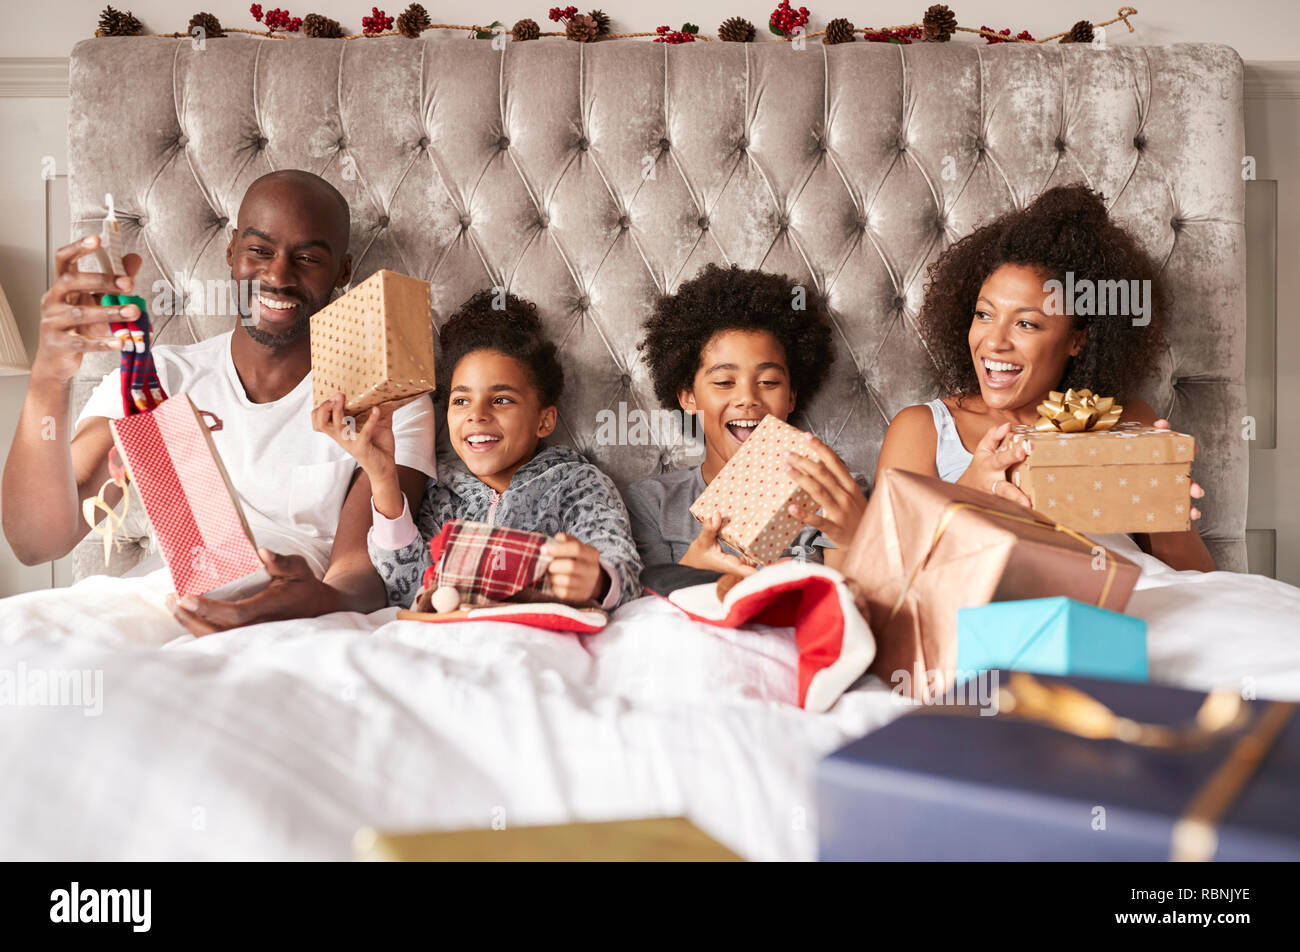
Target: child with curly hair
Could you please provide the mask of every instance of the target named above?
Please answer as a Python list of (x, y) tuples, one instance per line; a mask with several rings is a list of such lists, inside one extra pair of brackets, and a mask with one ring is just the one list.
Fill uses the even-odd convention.
[[(1038, 405), (1053, 391), (1073, 387), (1113, 396), (1124, 406), (1123, 420), (1169, 427), (1134, 390), (1152, 369), (1164, 343), (1161, 331), (1167, 294), (1158, 268), (1132, 235), (1111, 220), (1102, 198), (1084, 185), (1053, 187), (1024, 209), (1005, 214), (951, 246), (930, 268), (919, 324), (948, 396), (902, 410), (891, 422), (878, 459), (877, 474), (891, 467), (927, 474), (1029, 505), (1028, 497), (1007, 479), (1007, 469), (1032, 453), (1032, 440), (1002, 451), (998, 448), (1014, 424), (1034, 424)], [(1106, 287), (1104, 281), (1135, 282), (1151, 291), (1141, 315), (1085, 314), (1061, 306), (1059, 287), (1048, 282), (1065, 282), (1069, 274), (1074, 286)], [(1214, 563), (1198, 532), (1137, 534), (1137, 545), (1176, 569), (1214, 570)], [(1193, 483), (1192, 497), (1203, 498), (1203, 490)]]
[[(664, 407), (696, 416), (705, 439), (705, 458), (701, 466), (664, 473), (633, 484), (625, 494), (633, 532), (644, 565), (675, 563), (726, 573), (752, 574), (756, 568), (718, 538), (720, 518), (703, 525), (690, 513), (690, 506), (766, 415), (797, 419), (795, 404), (806, 405), (817, 392), (833, 359), (830, 322), (820, 298), (809, 290), (800, 298), (795, 282), (781, 275), (711, 264), (672, 295), (661, 297), (647, 322), (641, 347), (652, 374), (656, 396)], [(863, 486), (831, 449), (809, 433), (807, 438), (817, 457), (815, 461), (792, 453), (787, 459), (793, 476), (820, 507), (820, 513), (790, 509), (806, 526), (786, 554), (807, 557), (836, 567), (866, 507)]]
[(314, 411), (314, 428), (331, 436), (358, 461), (371, 480), (373, 521), (368, 542), (369, 555), (386, 586), (389, 605), (410, 606), (430, 563), (429, 542), (449, 519), (471, 520), (555, 536), (542, 552), (551, 557), (547, 570), (556, 599), (576, 606), (597, 603), (608, 610), (639, 595), (640, 564), (621, 497), (609, 477), (571, 448), (544, 444), (554, 430), (564, 378), (554, 344), (545, 337), (535, 305), (497, 288), (477, 292), (454, 313), (439, 334), (443, 366), (450, 369), (449, 380), (438, 396), (447, 399), (447, 430), (459, 463), (443, 466), (438, 478), (428, 482), (417, 519), (413, 519), (396, 480), (391, 408), (378, 407), (355, 433), (347, 430), (341, 393)]

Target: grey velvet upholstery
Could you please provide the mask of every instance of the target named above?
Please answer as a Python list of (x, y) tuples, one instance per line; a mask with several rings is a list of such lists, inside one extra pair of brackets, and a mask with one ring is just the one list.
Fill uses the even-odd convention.
[[(69, 152), (73, 233), (97, 229), (107, 190), (126, 219), (127, 244), (144, 256), (143, 283), (226, 277), (226, 230), (250, 181), (273, 168), (300, 167), (325, 175), (351, 201), (357, 278), (386, 267), (430, 279), (437, 325), (476, 288), (501, 284), (537, 302), (562, 351), (569, 379), (559, 435), (603, 465), (621, 484), (682, 462), (677, 447), (594, 445), (599, 409), (653, 406), (652, 388), (635, 346), (652, 301), (713, 261), (784, 272), (825, 292), (838, 329), (838, 359), (806, 422), (857, 470), (871, 474), (886, 425), (902, 407), (936, 396), (933, 368), (913, 324), (923, 296), (924, 268), (945, 246), (1000, 212), (1023, 205), (1048, 186), (1083, 180), (1100, 190), (1164, 265), (1174, 292), (1169, 349), (1144, 394), (1153, 406), (1200, 440), (1195, 476), (1208, 491), (1203, 529), (1220, 567), (1243, 570), (1248, 457), (1243, 440), (1245, 311), (1242, 65), (1234, 50), (1206, 45), (1095, 50), (1085, 45), (851, 44), (795, 50), (783, 43), (663, 45), (634, 41), (509, 43), (503, 52), (462, 38), (267, 41), (229, 36), (196, 51), (187, 39), (129, 38), (82, 41), (72, 54)], [(232, 318), (183, 315), (155, 320), (160, 343), (184, 343), (226, 330)], [(78, 408), (113, 357), (87, 360), (73, 395)], [(76, 574), (103, 571), (102, 550), (92, 538), (77, 550)], [(119, 554), (110, 571), (122, 571), (139, 552)], [(136, 505), (129, 532), (147, 538)]]

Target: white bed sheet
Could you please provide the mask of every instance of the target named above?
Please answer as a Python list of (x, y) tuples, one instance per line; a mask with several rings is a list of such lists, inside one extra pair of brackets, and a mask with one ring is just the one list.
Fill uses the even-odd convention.
[[(495, 624), (433, 626), (393, 620), (394, 610), (265, 624), (166, 647), (181, 631), (162, 606), (168, 582), (162, 574), (132, 580), (92, 578), (68, 589), (0, 601), (0, 670), (102, 672), (102, 712), (19, 703), (0, 708), (0, 859), (346, 859), (357, 828), (452, 829), (684, 814), (741, 855), (754, 859), (813, 859), (816, 851), (813, 775), (818, 758), (907, 710), (886, 686), (872, 677), (820, 716), (794, 707), (795, 650), (789, 629), (718, 630), (691, 622), (655, 597), (629, 604), (598, 635), (581, 637)], [(1148, 620), (1151, 680), (1198, 688), (1238, 683), (1262, 697), (1300, 699), (1300, 589), (1254, 575), (1174, 573), (1130, 546), (1124, 551), (1145, 569), (1127, 611)]]

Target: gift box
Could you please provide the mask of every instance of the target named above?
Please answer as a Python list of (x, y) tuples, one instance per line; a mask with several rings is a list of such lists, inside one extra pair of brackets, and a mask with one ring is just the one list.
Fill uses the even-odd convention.
[(815, 459), (803, 431), (769, 415), (764, 417), (691, 506), (691, 513), (703, 523), (716, 514), (721, 516), (720, 539), (759, 565), (776, 561), (806, 525), (787, 513), (791, 503), (806, 512), (814, 512), (819, 508), (808, 493), (797, 484), (788, 468), (786, 454), (792, 452)]
[(822, 860), (1300, 860), (1300, 811), (1295, 810), (1295, 791), (1300, 788), (1300, 720), (1292, 703), (1242, 701), (1238, 686), (1216, 695), (1163, 686), (991, 671), (977, 690), (953, 692), (951, 706), (921, 707), (825, 758), (817, 769), (818, 836)]
[(1030, 498), (1033, 508), (1080, 531), (1097, 533), (1186, 531), (1191, 527), (1190, 469), (1195, 453), (1195, 439), (1191, 435), (1137, 423), (1117, 423), (1120, 408), (1109, 398), (1098, 398), (1087, 390), (1055, 392), (1039, 408), (1040, 418), (1036, 426), (1017, 425), (1003, 441), (1002, 449), (1027, 441), (1032, 442), (1032, 455), (1010, 469), (1007, 477)]
[(312, 316), (310, 330), (313, 385), (313, 405), (318, 406), (338, 392), (345, 394), (345, 412), (362, 422), (370, 409), (383, 403), (407, 401), (435, 389), (433, 329), (428, 282), (387, 270), (380, 270)]
[(869, 620), (878, 648), (870, 670), (890, 684), (907, 683), (909, 695), (920, 698), (950, 686), (958, 660), (957, 614), (960, 609), (994, 602), (1063, 596), (1113, 611), (1123, 611), (1140, 572), (1136, 565), (1069, 528), (1013, 502), (979, 491), (911, 472), (888, 469), (881, 474), (847, 554), (843, 574), (855, 584), (857, 606)]
[(510, 600), (545, 601), (554, 597), (548, 573), (551, 558), (540, 551), (552, 539), (544, 534), (467, 520), (449, 520), (430, 542), (430, 566), (426, 571), (414, 607), (425, 612), (434, 608), (433, 596), (438, 589), (453, 590), (459, 600), (455, 608), (491, 605)]
[(958, 611), (958, 645), (956, 666), (962, 677), (971, 672), (1000, 668), (1054, 675), (1070, 675), (1138, 681), (1147, 681), (1146, 621), (1062, 597), (997, 602)]
[[(237, 496), (213, 443), (207, 422), (186, 394), (166, 398), (155, 410), (108, 421), (129, 479), (134, 480), (178, 596), (206, 594), (220, 598), (222, 589), (260, 574), (268, 579)], [(220, 428), (221, 422), (213, 416), (212, 428)]]

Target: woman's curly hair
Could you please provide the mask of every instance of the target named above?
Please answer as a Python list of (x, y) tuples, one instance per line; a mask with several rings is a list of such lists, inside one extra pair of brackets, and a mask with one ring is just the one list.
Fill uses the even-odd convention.
[[(443, 365), (453, 371), (462, 358), (476, 350), (495, 350), (519, 361), (528, 369), (529, 378), (543, 407), (556, 405), (564, 388), (564, 372), (557, 358), (557, 348), (545, 335), (535, 304), (510, 293), (494, 289), (484, 289), (476, 293), (461, 305), (442, 328), (439, 337)], [(445, 384), (439, 388), (439, 401), (445, 401), (450, 387), (451, 371), (444, 376)]]
[(1082, 352), (1068, 361), (1058, 386), (1081, 388), (1127, 400), (1153, 364), (1163, 344), (1162, 326), (1168, 294), (1158, 267), (1133, 236), (1110, 219), (1102, 197), (1083, 184), (1050, 188), (1024, 209), (1005, 214), (949, 247), (929, 268), (924, 302), (919, 318), (921, 332), (937, 365), (941, 387), (949, 394), (970, 395), (979, 393), (979, 378), (968, 346), (968, 335), (981, 286), (1004, 263), (1034, 267), (1064, 283), (1066, 272), (1073, 272), (1075, 281), (1150, 281), (1149, 324), (1135, 327), (1128, 318), (1110, 314), (1099, 316), (1072, 315), (1073, 328), (1087, 330)]
[(795, 309), (797, 283), (786, 276), (731, 266), (726, 269), (710, 263), (694, 278), (682, 284), (675, 294), (660, 297), (644, 327), (645, 336), (640, 345), (652, 376), (656, 397), (668, 409), (679, 410), (678, 392), (692, 387), (706, 346), (715, 335), (726, 330), (767, 331), (784, 347), (793, 392), (797, 395), (797, 408), (807, 405), (819, 389), (834, 358), (830, 321), (820, 295), (808, 288), (801, 309)]

